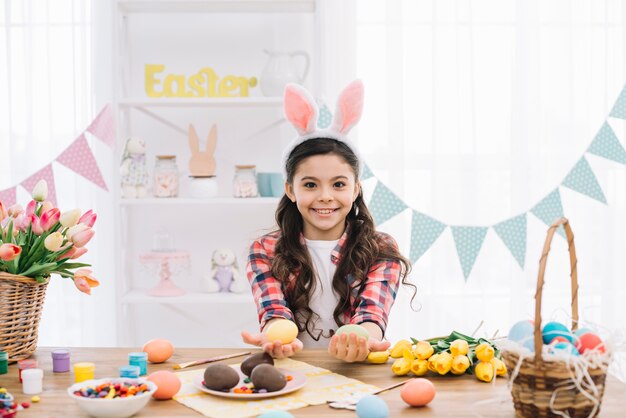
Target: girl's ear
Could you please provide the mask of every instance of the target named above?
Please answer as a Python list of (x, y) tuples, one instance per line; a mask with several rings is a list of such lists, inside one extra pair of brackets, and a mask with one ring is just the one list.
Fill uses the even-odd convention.
[(290, 83), (286, 86), (284, 96), (284, 110), (286, 119), (292, 124), (300, 135), (305, 135), (315, 131), (318, 117), (318, 109), (314, 99), (311, 96), (304, 88), (298, 85)]
[(290, 200), (291, 200), (294, 204), (296, 200), (295, 195), (293, 192), (293, 188), (291, 184), (289, 182), (285, 182), (285, 193)]
[(351, 128), (357, 124), (361, 117), (363, 108), (364, 88), (363, 84), (361, 80), (354, 80), (343, 90), (339, 96), (337, 103), (337, 107), (334, 115), (333, 122), (330, 129), (343, 135), (347, 135)]
[(361, 186), (360, 181), (357, 180), (355, 184), (355, 189), (353, 199), (353, 204), (359, 195), (361, 191)]

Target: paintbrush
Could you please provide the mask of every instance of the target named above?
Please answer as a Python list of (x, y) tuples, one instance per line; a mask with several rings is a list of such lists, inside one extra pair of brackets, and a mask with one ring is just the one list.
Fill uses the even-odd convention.
[(213, 357), (205, 359), (197, 360), (184, 363), (177, 364), (173, 366), (173, 369), (182, 369), (193, 366), (219, 361), (232, 358), (251, 354), (251, 352), (243, 352)]

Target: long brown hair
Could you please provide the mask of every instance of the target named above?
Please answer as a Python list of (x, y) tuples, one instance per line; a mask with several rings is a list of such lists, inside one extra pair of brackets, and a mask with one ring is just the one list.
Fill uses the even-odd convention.
[[(347, 240), (341, 251), (340, 259), (331, 285), (340, 299), (332, 314), (337, 326), (343, 325), (342, 315), (350, 306), (350, 294), (356, 287), (361, 294), (368, 273), (373, 264), (382, 260), (393, 260), (399, 262), (402, 268), (401, 282), (413, 288), (413, 299), (416, 293), (416, 288), (407, 278), (411, 268), (410, 262), (380, 234), (376, 232), (373, 219), (364, 201), (361, 189), (346, 219)], [(309, 303), (316, 285), (314, 268), (308, 251), (300, 237), (303, 230), (303, 219), (295, 204), (284, 194), (279, 203), (275, 216), (276, 221), (281, 233), (276, 245), (272, 269), (274, 276), (282, 283), (287, 304), (294, 314), (296, 322), (300, 331), (306, 331), (313, 339), (318, 340), (321, 332), (315, 332), (314, 326), (319, 315), (311, 310)], [(351, 166), (357, 179), (360, 171), (360, 161), (351, 149), (342, 142), (329, 138), (315, 138), (303, 142), (290, 153), (286, 163), (287, 182), (293, 185), (293, 177), (300, 163), (307, 158), (316, 155), (334, 154), (342, 158)], [(346, 279), (349, 274), (356, 279), (351, 287)], [(298, 279), (289, 284), (289, 276), (295, 272)]]

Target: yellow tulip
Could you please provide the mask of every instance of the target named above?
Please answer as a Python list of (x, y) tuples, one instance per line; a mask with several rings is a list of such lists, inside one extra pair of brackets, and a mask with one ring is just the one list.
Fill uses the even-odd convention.
[(454, 356), (461, 355), (465, 355), (467, 354), (469, 350), (469, 346), (467, 341), (461, 339), (457, 339), (451, 343), (450, 348), (451, 354)]
[(453, 374), (458, 375), (464, 374), (467, 369), (469, 368), (470, 364), (469, 359), (467, 356), (463, 355), (457, 355), (453, 357), (451, 371)]
[(438, 358), (440, 354), (433, 354), (428, 360), (428, 369), (431, 371), (436, 373), (437, 372), (436, 367), (436, 363)]
[(446, 352), (441, 352), (438, 357), (435, 364), (436, 372), (441, 375), (445, 375), (451, 370), (453, 357), (450, 353)]
[(394, 362), (392, 366), (392, 370), (395, 375), (402, 376), (408, 374), (411, 369), (411, 365), (412, 363), (407, 361), (405, 358), (399, 358), (394, 361)]
[(487, 362), (481, 361), (475, 365), (474, 370), (476, 377), (480, 380), (486, 382), (491, 382), (493, 378), (494, 374), (494, 368), (492, 362)]
[(492, 361), (490, 360), (494, 358), (494, 350), (492, 346), (490, 344), (486, 343), (482, 343), (477, 346), (475, 350), (476, 356), (480, 361), (487, 362)]
[(72, 209), (74, 210), (67, 211), (61, 214), (59, 219), (62, 226), (66, 228), (69, 228), (77, 224), (78, 221), (81, 215), (81, 213), (80, 209)]
[(431, 357), (434, 351), (434, 350), (432, 346), (429, 342), (425, 341), (419, 341), (416, 345), (415, 349), (413, 351), (414, 356), (418, 359), (425, 360)]
[(49, 235), (45, 238), (44, 242), (44, 246), (48, 251), (55, 252), (59, 251), (63, 243), (64, 238), (62, 234), (58, 231)]
[(369, 363), (376, 364), (383, 364), (387, 362), (389, 358), (389, 353), (386, 351), (381, 351), (379, 352), (370, 352), (368, 355), (367, 359)]
[(428, 365), (428, 360), (417, 358), (419, 359), (416, 359), (412, 362), (410, 371), (417, 376), (421, 376), (425, 375), (428, 371), (429, 370)]
[(503, 376), (507, 374), (507, 369), (505, 363), (501, 360), (497, 358), (494, 357), (491, 361), (492, 364), (494, 369), (497, 376)]
[(390, 350), (390, 356), (393, 358), (399, 358), (403, 356), (403, 352), (405, 349), (409, 349), (409, 351), (412, 347), (412, 343), (410, 341), (406, 340), (401, 340), (397, 342), (396, 342), (392, 348)]

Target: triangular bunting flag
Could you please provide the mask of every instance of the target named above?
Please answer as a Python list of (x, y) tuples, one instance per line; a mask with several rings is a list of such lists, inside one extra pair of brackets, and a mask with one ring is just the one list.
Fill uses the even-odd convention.
[(51, 202), (55, 206), (57, 206), (56, 191), (53, 172), (51, 163), (43, 168), (20, 183), (20, 185), (26, 189), (30, 195), (36, 184), (42, 179), (46, 181), (48, 190), (47, 200)]
[(605, 122), (586, 152), (603, 157), (626, 165), (626, 152), (616, 135), (608, 123)]
[(480, 227), (455, 226), (451, 227), (457, 251), (465, 279), (467, 279), (472, 269), (478, 254), (481, 248), (488, 228), (486, 227)]
[(0, 191), (0, 200), (6, 208), (7, 208), (13, 205), (17, 202), (16, 195), (16, 186)]
[(626, 119), (626, 85), (622, 91), (619, 97), (615, 103), (610, 113), (610, 116), (615, 118)]
[(324, 104), (319, 110), (319, 114), (317, 124), (319, 129), (325, 129), (329, 127), (332, 121), (332, 114), (326, 105)]
[(410, 260), (414, 263), (428, 250), (445, 229), (446, 225), (436, 220), (413, 210), (412, 220), (411, 235)]
[(562, 183), (562, 185), (592, 198), (606, 204), (606, 199), (600, 186), (589, 164), (584, 155), (572, 169)]
[[(556, 220), (564, 216), (560, 195), (558, 188), (557, 188), (532, 208), (531, 212), (548, 226), (552, 225)], [(557, 229), (557, 231), (561, 236), (565, 237), (564, 230), (562, 226)]]
[(115, 123), (112, 110), (110, 105), (106, 105), (86, 130), (94, 135), (106, 144), (113, 150), (115, 146)]
[(361, 180), (365, 180), (375, 176), (374, 175), (373, 173), (370, 169), (366, 164), (364, 164)]
[(57, 157), (56, 161), (64, 165), (107, 191), (108, 190), (92, 152), (83, 133), (62, 153)]
[(526, 251), (527, 235), (527, 224), (526, 213), (494, 225), (493, 229), (504, 243), (516, 260), (522, 269), (524, 268)]
[(375, 188), (370, 202), (368, 207), (374, 219), (376, 225), (380, 225), (389, 219), (395, 216), (407, 208), (406, 204), (382, 183), (378, 182)]

